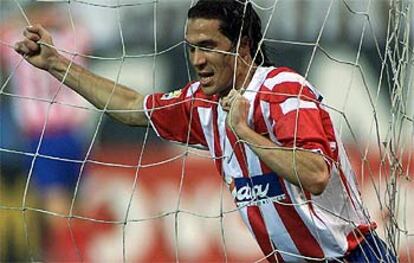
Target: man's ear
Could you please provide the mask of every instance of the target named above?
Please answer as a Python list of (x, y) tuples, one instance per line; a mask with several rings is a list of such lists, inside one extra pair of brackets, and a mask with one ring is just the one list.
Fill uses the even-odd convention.
[(248, 37), (244, 36), (245, 37), (242, 37), (240, 44), (239, 53), (240, 57), (246, 61), (246, 62), (250, 62), (252, 60), (251, 53), (251, 41)]

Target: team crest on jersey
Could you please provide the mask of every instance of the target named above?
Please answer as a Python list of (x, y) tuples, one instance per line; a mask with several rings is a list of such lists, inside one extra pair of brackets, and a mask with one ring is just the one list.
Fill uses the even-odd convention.
[(232, 192), (232, 194), (238, 207), (246, 206), (268, 204), (266, 203), (281, 201), (285, 199), (286, 195), (283, 191), (277, 176), (275, 173), (268, 173), (270, 174), (261, 175), (252, 177), (234, 178), (234, 184), (235, 186)]
[(181, 95), (182, 91), (180, 88), (179, 90), (176, 90), (168, 93), (162, 94), (164, 95), (160, 98), (163, 100), (168, 100), (172, 99), (177, 98)]

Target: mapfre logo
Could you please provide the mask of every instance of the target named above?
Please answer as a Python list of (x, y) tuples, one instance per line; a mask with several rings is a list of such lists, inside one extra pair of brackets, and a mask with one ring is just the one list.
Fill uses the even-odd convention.
[(235, 186), (232, 192), (234, 198), (237, 206), (241, 206), (258, 205), (265, 204), (271, 202), (284, 200), (286, 196), (282, 189), (279, 181), (275, 173), (269, 173), (271, 174), (260, 175), (247, 178), (234, 178)]

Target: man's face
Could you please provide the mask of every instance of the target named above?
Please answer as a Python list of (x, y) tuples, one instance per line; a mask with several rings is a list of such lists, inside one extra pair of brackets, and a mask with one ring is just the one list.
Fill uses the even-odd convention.
[(216, 19), (193, 18), (195, 19), (189, 19), (188, 24), (186, 38), (188, 45), (190, 60), (199, 78), (203, 92), (207, 95), (217, 94), (222, 96), (226, 94), (232, 86), (234, 75), (234, 55), (223, 53), (224, 52), (232, 52), (232, 44), (230, 40), (219, 31), (220, 21)]

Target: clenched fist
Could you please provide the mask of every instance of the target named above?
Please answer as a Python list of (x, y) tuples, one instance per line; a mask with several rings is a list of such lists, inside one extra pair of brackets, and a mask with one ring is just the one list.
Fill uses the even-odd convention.
[(229, 128), (237, 134), (243, 129), (248, 127), (248, 113), (250, 106), (250, 102), (246, 98), (241, 95), (239, 91), (232, 89), (227, 96), (221, 99), (220, 103), (223, 109), (228, 112), (226, 123)]
[(22, 55), (27, 61), (36, 67), (45, 70), (49, 70), (53, 62), (57, 59), (59, 55), (57, 51), (53, 48), (46, 45), (42, 45), (41, 42), (49, 45), (53, 45), (52, 36), (40, 25), (27, 26), (23, 32), (24, 39), (16, 43), (14, 47), (15, 51)]

